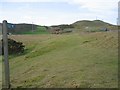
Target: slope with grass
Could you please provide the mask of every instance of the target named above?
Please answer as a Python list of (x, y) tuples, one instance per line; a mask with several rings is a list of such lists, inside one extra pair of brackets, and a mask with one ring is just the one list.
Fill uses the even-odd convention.
[[(104, 28), (108, 28), (110, 30), (116, 30), (119, 28), (115, 25), (113, 25), (103, 21), (99, 20), (95, 20), (91, 21), (87, 20), (83, 20), (81, 21), (77, 21), (71, 24), (67, 24), (55, 25), (56, 28), (56, 26), (61, 28), (62, 29), (71, 29), (76, 32), (87, 31), (91, 31), (93, 32), (100, 31), (100, 29)], [(30, 24), (23, 23), (19, 24), (15, 24), (15, 29), (13, 30), (9, 30), (10, 33), (15, 34), (48, 34), (49, 32), (48, 30), (49, 26), (43, 26), (34, 24)], [(0, 35), (2, 31), (2, 25), (0, 22)]]
[(82, 21), (78, 21), (72, 24), (73, 27), (77, 29), (77, 32), (82, 31), (89, 31), (93, 32), (100, 31), (100, 29), (107, 28), (110, 30), (116, 30), (119, 28), (115, 25), (113, 25), (103, 21), (99, 20), (90, 21), (88, 20), (84, 20)]
[[(28, 30), (30, 31), (24, 30), (20, 32), (15, 33), (17, 34), (29, 34), (27, 35), (32, 34), (48, 34), (49, 33), (46, 29), (46, 27), (42, 26), (36, 26), (36, 28), (32, 30), (32, 29)], [(24, 29), (25, 29), (25, 28), (24, 27)]]
[(77, 87), (75, 88), (116, 88), (118, 84), (117, 74), (118, 64), (118, 52), (117, 33), (115, 32), (99, 32), (95, 33), (85, 33), (69, 34), (55, 35), (47, 34), (49, 35), (44, 34), (40, 35), (14, 35), (10, 37), (12, 38), (22, 42), (26, 45), (26, 51), (24, 55), (13, 57), (10, 58), (11, 81), (12, 87), (18, 87), (16, 88), (25, 87), (50, 88), (60, 88), (64, 87), (71, 88)]
[(33, 30), (29, 31), (25, 31), (17, 34), (33, 34), (31, 35), (36, 34), (49, 34), (49, 33), (44, 26), (37, 26), (35, 30), (31, 31)]

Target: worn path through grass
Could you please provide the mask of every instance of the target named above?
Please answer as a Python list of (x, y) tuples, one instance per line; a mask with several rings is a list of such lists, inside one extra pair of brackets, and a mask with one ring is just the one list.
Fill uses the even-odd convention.
[(11, 77), (12, 87), (37, 87), (42, 88), (40, 87), (49, 88), (59, 88), (63, 87), (72, 88), (76, 87), (85, 88), (116, 88), (118, 84), (118, 54), (118, 50), (117, 33), (107, 32), (100, 32), (98, 33), (74, 34), (54, 35), (24, 35), (14, 36), (10, 37), (13, 38), (19, 41), (21, 41), (25, 44), (27, 49), (28, 49), (27, 53), (24, 55), (13, 58), (10, 59)]

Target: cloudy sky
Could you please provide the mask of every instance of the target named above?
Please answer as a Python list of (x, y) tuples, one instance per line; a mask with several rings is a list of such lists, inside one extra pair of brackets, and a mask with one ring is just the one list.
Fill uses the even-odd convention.
[(118, 1), (120, 0), (0, 0), (0, 21), (6, 20), (11, 23), (32, 23), (40, 25), (51, 25), (66, 24), (70, 24), (76, 21), (81, 20), (95, 20), (97, 19), (102, 20), (106, 22), (108, 22), (112, 24), (116, 24), (117, 23), (118, 11)]

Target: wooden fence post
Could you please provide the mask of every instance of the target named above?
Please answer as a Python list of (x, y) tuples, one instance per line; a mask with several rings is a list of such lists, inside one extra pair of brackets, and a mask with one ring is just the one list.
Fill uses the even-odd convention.
[(4, 62), (4, 66), (5, 80), (5, 88), (10, 88), (10, 79), (9, 66), (8, 53), (8, 40), (7, 31), (8, 33), (7, 26), (7, 22), (5, 19), (3, 22), (3, 29), (2, 27), (3, 32), (2, 30), (3, 35), (3, 39), (4, 51), (4, 59), (3, 57)]

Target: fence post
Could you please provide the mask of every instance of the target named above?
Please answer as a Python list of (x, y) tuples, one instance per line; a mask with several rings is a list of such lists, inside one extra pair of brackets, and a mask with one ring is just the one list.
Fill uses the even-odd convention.
[(8, 53), (8, 40), (7, 31), (8, 33), (7, 28), (7, 21), (5, 19), (3, 22), (3, 30), (2, 28), (3, 32), (2, 30), (3, 35), (3, 39), (4, 51), (4, 66), (5, 80), (5, 88), (10, 88), (10, 79), (9, 66)]

